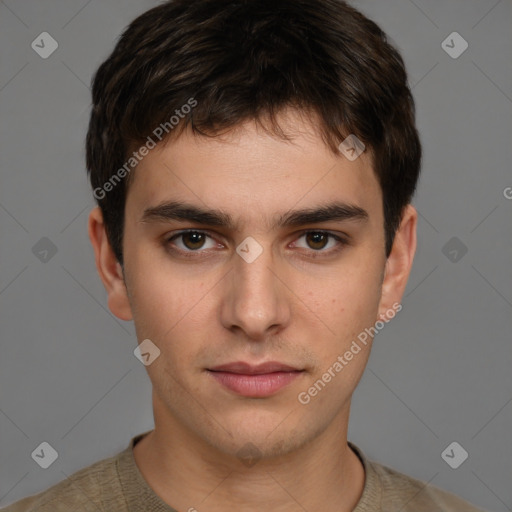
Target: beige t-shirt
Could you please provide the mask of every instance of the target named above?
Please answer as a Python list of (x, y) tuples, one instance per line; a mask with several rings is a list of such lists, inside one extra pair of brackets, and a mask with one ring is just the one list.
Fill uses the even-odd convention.
[[(36, 495), (25, 498), (3, 509), (3, 512), (169, 512), (178, 512), (159, 498), (144, 479), (137, 466), (133, 455), (133, 447), (147, 432), (134, 437), (127, 448), (114, 457), (99, 461), (75, 473), (68, 478), (47, 490)], [(462, 499), (376, 463), (368, 460), (356, 446), (350, 443), (351, 447), (361, 460), (365, 470), (365, 483), (361, 498), (353, 512), (482, 512)]]

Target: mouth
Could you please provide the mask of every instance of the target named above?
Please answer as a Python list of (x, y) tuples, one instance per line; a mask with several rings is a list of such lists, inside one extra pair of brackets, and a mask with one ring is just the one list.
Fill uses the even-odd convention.
[(304, 370), (277, 362), (268, 362), (257, 365), (253, 365), (243, 362), (235, 362), (214, 367), (206, 370), (223, 387), (238, 395), (253, 398), (265, 398), (273, 395), (301, 376)]

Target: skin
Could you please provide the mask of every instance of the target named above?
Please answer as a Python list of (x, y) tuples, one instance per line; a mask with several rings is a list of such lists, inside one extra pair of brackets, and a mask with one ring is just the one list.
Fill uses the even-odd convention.
[[(314, 118), (289, 109), (277, 117), (291, 142), (269, 134), (251, 120), (213, 139), (186, 132), (151, 151), (138, 165), (127, 193), (123, 247), (124, 269), (119, 265), (108, 242), (99, 208), (90, 213), (89, 234), (95, 252), (98, 271), (107, 291), (110, 311), (122, 320), (134, 320), (138, 341), (150, 338), (162, 354), (146, 368), (152, 383), (155, 429), (134, 448), (135, 461), (146, 481), (165, 502), (180, 511), (271, 510), (278, 512), (320, 510), (336, 512), (353, 510), (362, 494), (365, 478), (362, 464), (346, 443), (351, 396), (367, 364), (371, 344), (363, 348), (306, 406), (298, 402), (297, 395), (311, 387), (363, 331), (400, 304), (415, 254), (417, 211), (410, 205), (405, 209), (391, 255), (386, 260), (382, 195), (368, 151), (352, 162), (340, 154), (335, 156), (319, 138)], [(259, 362), (276, 361), (304, 370), (293, 382), (266, 399), (242, 397), (221, 386), (206, 369), (233, 361)], [(366, 209), (369, 218), (269, 229), (269, 224), (280, 214), (303, 208), (316, 208), (334, 200)], [(197, 206), (226, 212), (238, 223), (234, 228), (205, 226), (194, 222), (163, 219), (143, 220), (144, 210), (172, 200), (186, 201)], [(248, 264), (235, 250), (250, 235), (264, 250), (256, 260)], [(237, 454), (248, 441), (258, 448), (258, 461), (246, 466)], [(304, 234), (304, 230), (325, 231), (349, 239), (344, 247), (332, 238), (318, 240)], [(168, 239), (184, 228), (206, 231), (210, 237)], [(187, 259), (179, 249), (193, 256)]]

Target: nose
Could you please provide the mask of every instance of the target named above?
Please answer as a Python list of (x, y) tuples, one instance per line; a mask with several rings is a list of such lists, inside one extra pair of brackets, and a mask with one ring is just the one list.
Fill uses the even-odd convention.
[(271, 334), (275, 334), (283, 329), (288, 325), (290, 317), (289, 293), (284, 283), (285, 279), (279, 273), (274, 263), (271, 249), (266, 247), (254, 261), (244, 259), (238, 253), (234, 255), (233, 268), (226, 277), (221, 314), (221, 320), (224, 327), (232, 331), (240, 330), (244, 332), (247, 339), (254, 341), (262, 341)]

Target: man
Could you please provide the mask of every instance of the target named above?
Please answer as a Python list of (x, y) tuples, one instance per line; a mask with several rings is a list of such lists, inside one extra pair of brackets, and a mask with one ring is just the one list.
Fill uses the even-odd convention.
[(411, 203), (419, 175), (421, 148), (414, 122), (414, 108), (402, 59), (375, 24), (340, 0), (173, 0), (144, 13), (127, 28), (111, 56), (99, 68), (93, 84), (93, 105), (87, 141), (87, 165), (98, 207), (90, 213), (89, 233), (111, 311), (122, 320), (134, 320), (141, 355), (153, 385), (154, 430), (137, 436), (121, 454), (90, 466), (43, 493), (8, 507), (7, 511), (254, 511), (271, 510), (275, 512), (477, 511), (465, 501), (371, 461), (347, 439), (351, 397), (363, 373), (375, 333), (397, 314), (415, 254), (417, 213)]

